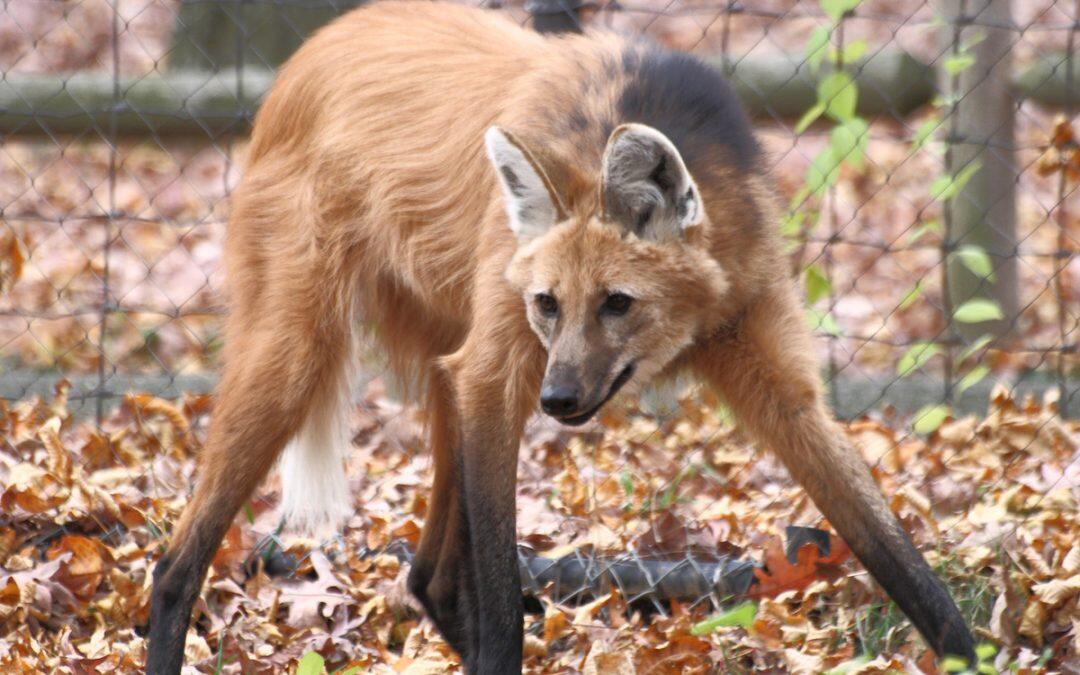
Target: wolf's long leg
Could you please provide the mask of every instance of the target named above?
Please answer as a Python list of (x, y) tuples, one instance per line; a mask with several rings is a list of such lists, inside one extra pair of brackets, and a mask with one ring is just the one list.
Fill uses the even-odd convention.
[(919, 630), (935, 652), (973, 658), (973, 639), (948, 591), (910, 541), (889, 508), (860, 454), (848, 443), (827, 412), (821, 394), (819, 369), (802, 309), (791, 288), (778, 285), (750, 303), (733, 336), (703, 347), (694, 364), (699, 375), (717, 389), (740, 421), (759, 441), (778, 454), (785, 465), (867, 568)]
[[(300, 430), (311, 410), (337, 405), (351, 350), (352, 283), (343, 266), (336, 266), (325, 252), (308, 246), (302, 236), (292, 237), (287, 230), (260, 230), (252, 212), (264, 208), (277, 221), (287, 216), (287, 209), (271, 209), (262, 202), (239, 202), (233, 216), (231, 237), (253, 236), (232, 259), (233, 311), (228, 318), (225, 369), (217, 394), (207, 442), (195, 491), (170, 539), (168, 549), (155, 568), (151, 609), (147, 672), (156, 675), (180, 672), (191, 610), (201, 588), (207, 568), (235, 514), (270, 469), (286, 443)], [(282, 242), (265, 241), (280, 234)]]
[(467, 661), (470, 646), (467, 637), (464, 616), (470, 612), (465, 606), (468, 595), (466, 586), (471, 580), (464, 560), (462, 542), (467, 538), (460, 501), (461, 467), (456, 445), (458, 441), (455, 406), (451, 388), (440, 372), (430, 382), (426, 405), (427, 423), (435, 471), (433, 487), (420, 544), (409, 574), (409, 586), (447, 642)]
[[(451, 578), (442, 567), (447, 560), (457, 565), (458, 618), (466, 627), (465, 665), (468, 673), (501, 674), (521, 672), (523, 606), (516, 551), (516, 487), (519, 444), (525, 421), (536, 405), (544, 364), (543, 351), (535, 337), (517, 320), (517, 314), (495, 302), (488, 302), (462, 348), (444, 361), (452, 380), (459, 423), (455, 440), (458, 460), (458, 536), (444, 541), (435, 578), (449, 584)], [(511, 307), (520, 300), (511, 297), (502, 300)], [(495, 300), (497, 290), (487, 295)]]

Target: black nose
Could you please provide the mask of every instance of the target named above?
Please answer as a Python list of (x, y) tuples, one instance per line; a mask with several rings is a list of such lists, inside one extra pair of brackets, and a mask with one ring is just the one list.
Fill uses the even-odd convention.
[(541, 406), (545, 413), (555, 416), (564, 416), (576, 412), (579, 405), (578, 392), (576, 388), (567, 385), (544, 386), (541, 392)]

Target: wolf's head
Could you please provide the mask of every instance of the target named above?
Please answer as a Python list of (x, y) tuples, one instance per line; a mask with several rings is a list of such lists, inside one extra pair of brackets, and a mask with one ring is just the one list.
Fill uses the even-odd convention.
[(540, 397), (542, 410), (565, 423), (575, 425), (587, 422), (608, 399), (630, 382), (644, 382), (667, 366), (714, 317), (728, 284), (724, 272), (705, 246), (706, 211), (700, 192), (677, 149), (666, 136), (646, 125), (628, 124), (615, 129), (608, 140), (599, 171), (597, 198), (571, 214), (533, 153), (506, 131), (493, 127), (486, 134), (487, 149), (502, 186), (510, 227), (520, 244), (506, 272), (507, 279), (523, 293), (529, 324), (548, 350), (548, 361)]

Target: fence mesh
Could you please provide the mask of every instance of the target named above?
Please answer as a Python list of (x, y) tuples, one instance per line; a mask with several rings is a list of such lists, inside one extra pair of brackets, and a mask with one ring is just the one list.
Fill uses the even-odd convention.
[[(786, 212), (782, 226), (824, 358), (832, 401), (914, 539), (946, 573), (983, 637), (1002, 647), (997, 664), (1064, 669), (1078, 656), (1075, 536), (1080, 485), (1077, 444), (1080, 296), (1076, 55), (1080, 2), (977, 0), (647, 0), (640, 2), (496, 2), (485, 5), (524, 25), (555, 29), (606, 28), (643, 35), (670, 48), (696, 53), (726, 73), (753, 118)], [(86, 538), (109, 548), (98, 556), (139, 583), (187, 495), (216, 371), (224, 287), (220, 259), (230, 191), (242, 175), (247, 131), (276, 66), (316, 27), (360, 3), (343, 0), (3, 0), (0, 20), (0, 378), (5, 434), (1, 563), (10, 573), (65, 552), (93, 557), (72, 543)], [(538, 418), (529, 424), (520, 467), (519, 514), (523, 568), (546, 609), (529, 634), (548, 651), (532, 667), (557, 670), (586, 655), (569, 638), (607, 645), (612, 655), (633, 640), (638, 666), (652, 658), (724, 668), (825, 669), (855, 653), (827, 643), (817, 612), (862, 608), (830, 625), (834, 635), (857, 636), (861, 649), (889, 655), (909, 640), (864, 576), (841, 566), (836, 589), (813, 585), (794, 600), (763, 600), (752, 640), (683, 645), (665, 656), (658, 645), (724, 603), (717, 575), (772, 550), (787, 525), (821, 525), (820, 515), (776, 461), (755, 453), (714, 400), (681, 382), (608, 413), (603, 426), (575, 436)], [(358, 665), (432, 656), (406, 629), (350, 642), (345, 630), (364, 632), (362, 617), (398, 615), (363, 603), (376, 594), (391, 597), (409, 549), (385, 546), (416, 541), (431, 475), (414, 408), (396, 402), (373, 354), (365, 356), (350, 470), (359, 514), (340, 537), (314, 548), (290, 543), (300, 567), (272, 556), (276, 484), (272, 481), (231, 533), (191, 660), (282, 666), (307, 648)], [(241, 592), (224, 620), (223, 578), (250, 585), (276, 565), (284, 570), (280, 585), (292, 647), (265, 636), (265, 606)], [(124, 643), (109, 659), (139, 659), (138, 618), (146, 612), (145, 585), (125, 596)], [(54, 657), (86, 666), (106, 653), (86, 646), (93, 630), (83, 621)], [(558, 566), (581, 592), (535, 581)], [(124, 583), (106, 571), (83, 600)], [(11, 635), (40, 637), (50, 621), (40, 617)], [(361, 575), (360, 590), (333, 586), (332, 575)], [(253, 550), (261, 552), (262, 572), (236, 571)], [(1073, 594), (1048, 597), (1038, 585), (1062, 582)], [(639, 612), (636, 620), (615, 610), (623, 601)]]

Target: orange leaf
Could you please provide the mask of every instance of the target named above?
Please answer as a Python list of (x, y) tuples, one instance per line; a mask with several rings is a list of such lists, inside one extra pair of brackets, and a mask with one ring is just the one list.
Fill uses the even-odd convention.
[(58, 479), (37, 466), (29, 463), (21, 463), (12, 467), (6, 479), (8, 486), (0, 496), (0, 507), (5, 513), (9, 513), (17, 507), (28, 513), (37, 514), (55, 508), (67, 501), (70, 491), (58, 481)]
[(829, 555), (823, 555), (816, 545), (808, 542), (804, 544), (798, 549), (795, 564), (790, 561), (779, 543), (774, 543), (766, 550), (764, 568), (753, 570), (758, 582), (751, 589), (748, 595), (754, 597), (773, 596), (788, 590), (801, 590), (813, 582), (824, 577), (826, 573), (850, 557), (850, 549), (839, 537), (829, 534)]
[(549, 643), (563, 636), (570, 628), (570, 621), (565, 613), (553, 605), (549, 605), (545, 612), (543, 630), (544, 642)]
[(46, 553), (46, 559), (53, 560), (67, 552), (72, 556), (62, 565), (56, 579), (82, 601), (87, 602), (93, 597), (112, 562), (112, 557), (108, 549), (99, 540), (79, 535), (66, 535), (54, 543)]
[(7, 292), (18, 281), (22, 274), (25, 258), (22, 247), (17, 237), (12, 236), (0, 246), (0, 292)]
[(1074, 131), (1067, 118), (1063, 115), (1058, 115), (1055, 121), (1051, 137), (1051, 146), (1058, 148), (1063, 148), (1068, 146), (1074, 142), (1075, 136)]

